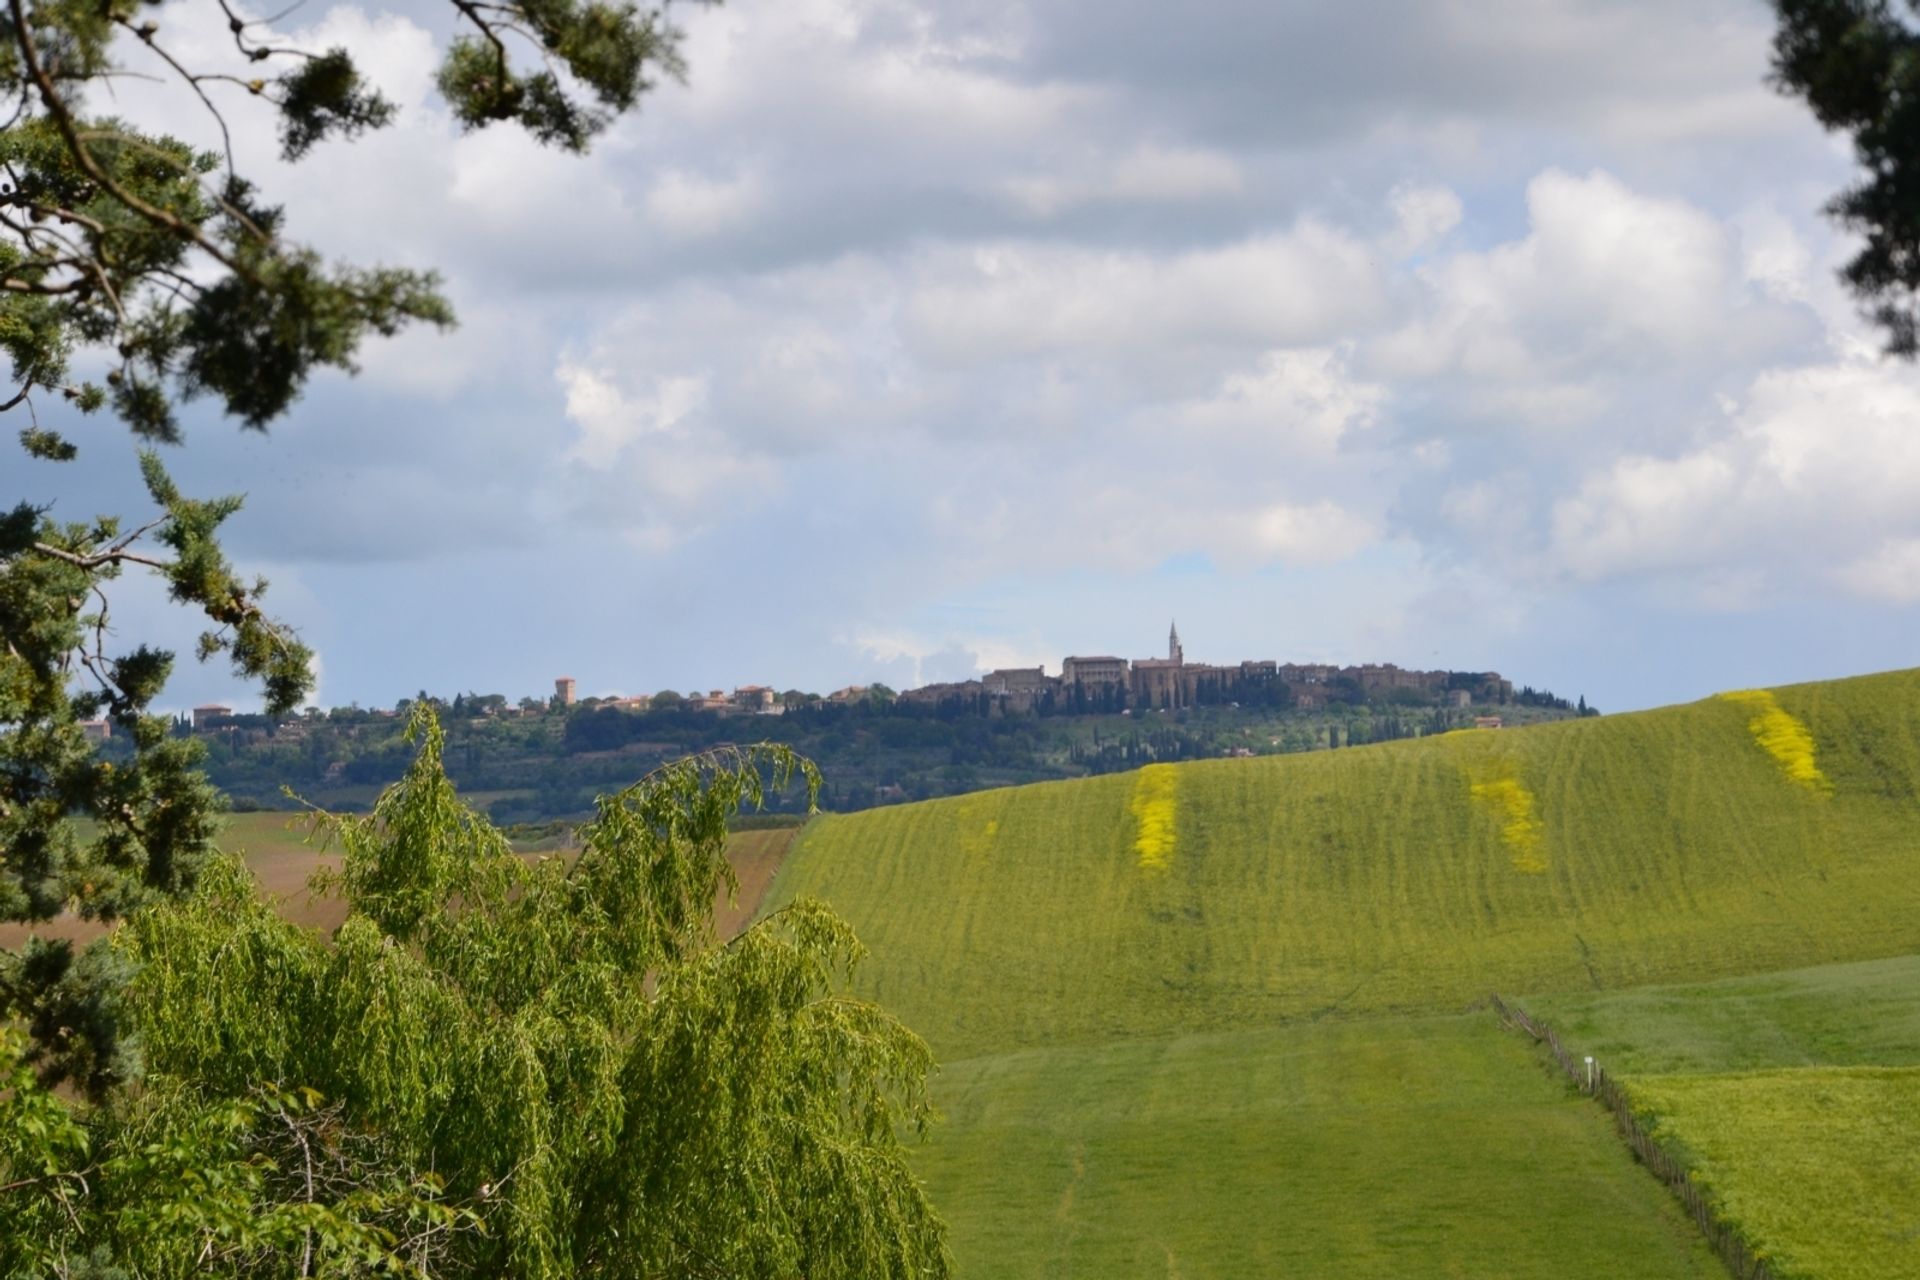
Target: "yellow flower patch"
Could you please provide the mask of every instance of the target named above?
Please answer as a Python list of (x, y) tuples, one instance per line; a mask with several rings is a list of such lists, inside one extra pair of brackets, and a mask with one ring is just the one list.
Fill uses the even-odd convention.
[(1780, 706), (1773, 693), (1766, 690), (1741, 690), (1720, 694), (1722, 699), (1744, 707), (1751, 713), (1747, 728), (1755, 741), (1780, 767), (1788, 779), (1820, 794), (1831, 794), (1833, 787), (1816, 762), (1814, 741), (1805, 724)]
[(959, 816), (963, 828), (960, 837), (961, 851), (968, 856), (981, 856), (991, 850), (1000, 825), (998, 817), (987, 818), (983, 824), (976, 826), (980, 806), (968, 806), (971, 812), (963, 809)]
[(1537, 875), (1546, 871), (1547, 863), (1544, 847), (1544, 822), (1538, 817), (1536, 797), (1514, 774), (1512, 764), (1499, 763), (1490, 777), (1470, 784), (1470, 795), (1499, 823), (1502, 842), (1507, 846), (1514, 870)]
[(1174, 765), (1147, 765), (1138, 772), (1129, 807), (1136, 824), (1134, 847), (1139, 867), (1146, 870), (1165, 871), (1175, 849), (1176, 773)]

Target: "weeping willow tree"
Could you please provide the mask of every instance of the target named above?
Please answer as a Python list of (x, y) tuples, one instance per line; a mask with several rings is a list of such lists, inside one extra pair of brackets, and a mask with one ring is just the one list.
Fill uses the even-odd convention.
[[(364, 341), (454, 318), (433, 272), (332, 262), (282, 234), (287, 215), (249, 177), (226, 112), (267, 111), (278, 121), (281, 158), (297, 163), (391, 123), (396, 110), (342, 48), (309, 47), (239, 0), (0, 0), (0, 419), (19, 441), (5, 476), (37, 491), (0, 496), (0, 921), (44, 922), (65, 912), (122, 926), (84, 954), (47, 940), (0, 953), (0, 1276), (362, 1275), (893, 1276), (943, 1274), (942, 1230), (900, 1160), (900, 1132), (926, 1123), (924, 1045), (881, 1012), (838, 994), (859, 947), (821, 908), (800, 904), (722, 946), (708, 924), (729, 813), (805, 766), (777, 748), (710, 755), (670, 767), (604, 803), (576, 862), (525, 863), (447, 785), (437, 724), (418, 718), (419, 761), (370, 818), (325, 821), (341, 848), (346, 925), (327, 938), (278, 920), (242, 868), (212, 852), (219, 800), (199, 771), (200, 750), (154, 714), (175, 655), (119, 638), (109, 612), (123, 572), (156, 574), (175, 603), (206, 618), (198, 656), (225, 655), (278, 715), (312, 689), (311, 651), (261, 604), (266, 583), (240, 575), (219, 537), (240, 499), (188, 497), (157, 451), (183, 442), (182, 404), (197, 400), (263, 431), (325, 370), (352, 371)], [(513, 127), (577, 153), (684, 65), (666, 0), (450, 0), (438, 93), (463, 128)], [(106, 442), (88, 420), (104, 413), (131, 430), (149, 509), (126, 518), (55, 519), (61, 467)], [(111, 90), (127, 75), (174, 86), (184, 139), (122, 114)], [(99, 717), (133, 745), (131, 759), (102, 760), (82, 728)], [(226, 33), (210, 43), (180, 19), (197, 5)]]
[(423, 705), (408, 726), (420, 745), (412, 767), (366, 817), (319, 816), (342, 857), (320, 888), (343, 899), (349, 914), (330, 938), (281, 918), (237, 861), (215, 861), (190, 898), (137, 913), (113, 944), (134, 972), (123, 1011), (148, 1064), (144, 1084), (80, 1118), (17, 1069), (0, 1118), (12, 1132), (13, 1189), (0, 1199), (0, 1258), (14, 1274), (134, 1274), (804, 1277), (934, 1277), (948, 1274), (943, 1227), (903, 1159), (903, 1141), (928, 1123), (926, 1045), (887, 1013), (843, 991), (862, 950), (847, 926), (817, 903), (795, 902), (725, 942), (711, 923), (715, 892), (735, 885), (725, 854), (728, 817), (795, 775), (813, 793), (814, 768), (782, 747), (730, 748), (674, 763), (600, 803), (577, 858), (524, 858), (459, 798), (442, 768), (442, 730)]

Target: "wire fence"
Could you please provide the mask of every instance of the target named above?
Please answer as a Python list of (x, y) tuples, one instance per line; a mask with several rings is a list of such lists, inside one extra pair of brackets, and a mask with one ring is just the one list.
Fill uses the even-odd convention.
[(1493, 993), (1489, 1001), (1502, 1020), (1543, 1044), (1572, 1082), (1612, 1111), (1618, 1130), (1638, 1159), (1678, 1197), (1718, 1256), (1738, 1280), (1777, 1280), (1776, 1273), (1739, 1233), (1715, 1214), (1706, 1195), (1694, 1182), (1684, 1164), (1658, 1143), (1634, 1114), (1625, 1090), (1598, 1064), (1570, 1053), (1550, 1027), (1536, 1020), (1519, 1007)]

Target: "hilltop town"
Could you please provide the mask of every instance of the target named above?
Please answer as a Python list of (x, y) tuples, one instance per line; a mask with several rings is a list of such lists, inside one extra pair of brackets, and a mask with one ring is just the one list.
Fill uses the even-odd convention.
[(1328, 664), (1279, 663), (1273, 660), (1247, 660), (1231, 665), (1186, 662), (1176, 622), (1170, 627), (1166, 657), (1129, 660), (1114, 656), (1066, 656), (1058, 676), (1048, 676), (1044, 667), (996, 669), (977, 680), (929, 685), (900, 694), (902, 702), (938, 707), (975, 705), (991, 713), (1036, 711), (1081, 714), (1130, 710), (1174, 710), (1197, 706), (1240, 703), (1312, 710), (1323, 707), (1334, 690), (1358, 692), (1366, 701), (1404, 689), (1404, 703), (1466, 707), (1474, 703), (1505, 703), (1512, 695), (1512, 684), (1494, 672), (1411, 671), (1390, 663), (1339, 667)]
[[(1347, 665), (1286, 663), (1257, 659), (1225, 664), (1187, 662), (1176, 622), (1170, 626), (1165, 657), (1127, 659), (1108, 655), (1068, 655), (1061, 660), (1059, 675), (1049, 675), (1043, 666), (994, 669), (967, 681), (934, 683), (897, 692), (880, 685), (850, 685), (824, 695), (755, 684), (704, 692), (580, 698), (573, 676), (557, 677), (551, 698), (522, 697), (516, 704), (500, 694), (456, 696), (447, 706), (457, 715), (509, 719), (580, 708), (644, 712), (669, 710), (721, 715), (777, 715), (810, 707), (893, 703), (903, 710), (921, 708), (945, 715), (1090, 715), (1179, 710), (1204, 706), (1242, 706), (1313, 711), (1338, 703), (1462, 708), (1503, 704), (1514, 699), (1514, 685), (1498, 673), (1404, 669), (1390, 662)], [(240, 714), (222, 703), (193, 707), (188, 724), (196, 733), (259, 727), (262, 718)], [(112, 731), (105, 720), (88, 723), (89, 736), (104, 740)], [(394, 718), (411, 699), (403, 699), (399, 707), (365, 711), (370, 718)], [(310, 708), (304, 719), (327, 714)]]
[[(202, 740), (215, 781), (241, 805), (279, 806), (288, 787), (315, 804), (361, 806), (400, 775), (412, 753), (401, 731), (411, 704), (423, 700), (435, 710), (448, 735), (449, 767), (462, 787), (481, 793), (496, 819), (535, 823), (589, 811), (594, 797), (676, 757), (731, 742), (782, 741), (821, 765), (828, 780), (822, 803), (844, 809), (1132, 768), (1149, 762), (1341, 748), (1472, 727), (1494, 728), (1592, 713), (1592, 709), (1487, 671), (1408, 670), (1390, 663), (1344, 665), (1248, 660), (1227, 664), (1188, 661), (1176, 626), (1161, 657), (1065, 656), (1057, 666), (1000, 668), (968, 680), (895, 691), (881, 684), (851, 685), (823, 694), (746, 683), (731, 690), (610, 697), (580, 696), (574, 677), (558, 677), (550, 694), (511, 699), (499, 693), (417, 694), (388, 707), (311, 709), (287, 718), (241, 713), (226, 705), (201, 705), (177, 722), (175, 732)], [(94, 733), (109, 758), (130, 750), (102, 721)]]

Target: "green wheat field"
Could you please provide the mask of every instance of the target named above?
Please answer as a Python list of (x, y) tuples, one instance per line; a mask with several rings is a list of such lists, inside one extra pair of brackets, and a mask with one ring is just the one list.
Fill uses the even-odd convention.
[(1920, 955), (1697, 984), (1541, 998), (1530, 1002), (1581, 1052), (1592, 1053), (1628, 1082), (1635, 1106), (1669, 1147), (1685, 1153), (1727, 1217), (1767, 1245), (1780, 1275), (1846, 1278), (1920, 1275)]
[(768, 907), (804, 895), (824, 899), (853, 923), (872, 952), (858, 983), (927, 1037), (945, 1066), (937, 1087), (944, 1120), (918, 1157), (967, 1276), (1724, 1276), (1666, 1190), (1634, 1163), (1602, 1110), (1548, 1072), (1543, 1055), (1476, 1005), (1491, 990), (1515, 997), (1606, 1063), (1780, 1276), (1920, 1276), (1915, 1072), (1920, 1063), (1920, 671), (1730, 695), (1657, 711), (1304, 755), (1204, 762), (817, 819), (801, 836), (772, 885)]

